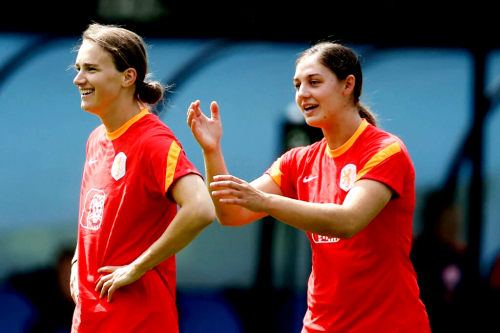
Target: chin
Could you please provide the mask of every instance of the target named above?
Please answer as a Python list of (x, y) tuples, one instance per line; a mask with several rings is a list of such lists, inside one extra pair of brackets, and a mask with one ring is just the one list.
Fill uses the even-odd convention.
[(321, 128), (321, 123), (317, 120), (312, 117), (310, 118), (305, 118), (305, 120), (307, 124), (308, 125), (312, 127)]

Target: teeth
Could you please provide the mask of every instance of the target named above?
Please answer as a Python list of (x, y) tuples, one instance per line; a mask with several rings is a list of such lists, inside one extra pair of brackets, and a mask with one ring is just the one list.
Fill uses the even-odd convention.
[(89, 89), (81, 89), (80, 91), (81, 95), (87, 95), (93, 92), (93, 90)]

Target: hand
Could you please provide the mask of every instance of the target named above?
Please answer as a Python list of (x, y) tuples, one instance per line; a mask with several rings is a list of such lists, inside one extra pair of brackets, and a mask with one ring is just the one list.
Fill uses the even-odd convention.
[(254, 212), (265, 212), (265, 207), (267, 194), (257, 189), (248, 183), (232, 175), (218, 175), (214, 177), (214, 182), (209, 183), (212, 191), (212, 196), (218, 198), (220, 203), (238, 205)]
[(219, 144), (222, 134), (222, 126), (220, 118), (218, 105), (215, 101), (211, 103), (210, 107), (211, 113), (211, 117), (210, 119), (204, 115), (199, 107), (201, 102), (198, 100), (191, 103), (187, 113), (187, 125), (190, 127), (194, 137), (205, 152), (210, 152), (216, 149)]
[(71, 267), (70, 286), (71, 296), (76, 305), (76, 302), (77, 304), (79, 294), (78, 281), (78, 263), (74, 263)]
[(98, 269), (98, 273), (110, 273), (101, 277), (98, 282), (95, 290), (98, 292), (100, 291), (100, 298), (103, 298), (107, 293), (107, 298), (108, 302), (111, 302), (114, 292), (121, 287), (132, 283), (138, 280), (144, 273), (140, 273), (133, 269), (131, 265), (124, 266), (106, 266)]

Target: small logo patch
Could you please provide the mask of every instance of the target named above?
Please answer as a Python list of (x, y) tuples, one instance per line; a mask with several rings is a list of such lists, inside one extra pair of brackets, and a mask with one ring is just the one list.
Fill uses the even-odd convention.
[(82, 215), (80, 219), (80, 225), (84, 228), (94, 230), (98, 230), (101, 226), (103, 219), (104, 205), (106, 196), (104, 192), (100, 190), (91, 189), (87, 194), (85, 200), (84, 207), (82, 211)]
[(314, 234), (312, 234), (312, 238), (315, 243), (335, 243), (340, 241), (340, 238), (325, 236)]
[(348, 164), (342, 169), (340, 177), (340, 185), (339, 183), (340, 188), (346, 191), (350, 190), (354, 185), (356, 178), (357, 173), (356, 166), (357, 165), (352, 164)]
[(319, 177), (317, 176), (307, 176), (303, 178), (303, 183), (306, 183), (311, 181)]
[(126, 162), (127, 156), (122, 152), (120, 152), (120, 153), (116, 155), (111, 169), (111, 173), (112, 177), (116, 180), (118, 180), (124, 176), (126, 172)]

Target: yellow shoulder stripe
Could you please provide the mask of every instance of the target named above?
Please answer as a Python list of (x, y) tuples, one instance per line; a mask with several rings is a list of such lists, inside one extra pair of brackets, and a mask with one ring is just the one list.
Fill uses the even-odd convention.
[(174, 179), (175, 172), (178, 159), (181, 149), (179, 145), (178, 145), (176, 141), (172, 141), (168, 154), (166, 171), (165, 186), (165, 193), (168, 192), (169, 188), (172, 183)]
[(358, 180), (376, 166), (388, 158), (396, 153), (401, 151), (401, 149), (398, 143), (399, 142), (394, 142), (377, 153), (366, 163), (362, 170), (360, 170), (357, 174), (356, 180)]
[(280, 170), (280, 165), (281, 157), (280, 157), (273, 163), (272, 168), (270, 174), (271, 177), (277, 185), (281, 187), (281, 176), (282, 174)]

